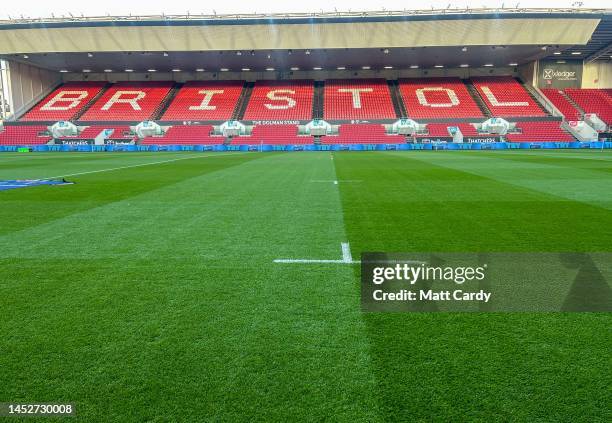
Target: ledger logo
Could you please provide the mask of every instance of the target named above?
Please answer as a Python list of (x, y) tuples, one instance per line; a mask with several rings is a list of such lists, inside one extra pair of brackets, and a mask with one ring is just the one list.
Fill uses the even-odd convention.
[(543, 78), (546, 79), (551, 79), (553, 78), (553, 74), (554, 70), (552, 69), (544, 69), (544, 73)]
[(543, 70), (543, 79), (549, 80), (555, 79), (559, 81), (569, 81), (576, 80), (576, 71), (556, 71), (550, 68), (548, 68)]

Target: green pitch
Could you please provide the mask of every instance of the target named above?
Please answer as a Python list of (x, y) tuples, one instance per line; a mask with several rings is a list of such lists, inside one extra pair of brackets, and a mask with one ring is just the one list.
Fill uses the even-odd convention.
[(612, 251), (612, 153), (591, 151), (431, 152), (287, 153), (88, 153), (0, 154), (0, 179), (65, 177), (76, 185), (36, 187), (0, 192), (0, 402), (75, 402), (79, 421), (415, 421), (611, 421), (611, 315), (602, 313), (498, 314), (362, 314), (359, 309), (359, 266), (343, 264), (274, 264), (276, 258), (340, 259), (342, 242), (348, 242), (354, 258), (364, 251)]

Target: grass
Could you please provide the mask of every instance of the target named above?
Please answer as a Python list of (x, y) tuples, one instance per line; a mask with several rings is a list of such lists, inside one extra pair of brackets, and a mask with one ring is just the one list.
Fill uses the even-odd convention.
[(292, 265), (272, 263), (275, 258), (340, 258), (340, 242), (349, 241), (354, 258), (362, 251), (611, 251), (612, 240), (612, 154), (586, 151), (465, 152), (218, 153), (88, 153), (0, 154), (0, 179), (38, 178), (122, 168), (67, 177), (77, 184), (60, 187), (37, 187), (0, 192), (0, 402), (76, 402), (78, 421), (543, 421), (611, 421), (610, 315), (605, 313), (362, 314), (359, 305), (359, 268), (345, 265)]

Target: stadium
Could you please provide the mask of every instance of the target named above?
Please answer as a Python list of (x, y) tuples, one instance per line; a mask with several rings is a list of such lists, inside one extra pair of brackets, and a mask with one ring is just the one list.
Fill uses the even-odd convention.
[[(612, 9), (525, 9), (517, 8), (294, 13), (16, 18), (0, 21), (0, 378), (0, 416), (51, 415), (82, 421), (611, 421), (610, 331), (612, 304)], [(438, 276), (436, 281), (409, 275), (420, 267)], [(461, 287), (439, 295), (432, 289), (447, 282)], [(424, 287), (413, 299), (409, 290)]]

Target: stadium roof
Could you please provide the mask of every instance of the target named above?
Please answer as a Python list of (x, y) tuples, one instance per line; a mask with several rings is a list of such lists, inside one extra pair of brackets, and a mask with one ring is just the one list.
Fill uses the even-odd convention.
[(380, 11), (346, 11), (310, 13), (212, 14), (162, 15), (72, 16), (36, 18), (17, 18), (6, 20), (0, 20), (0, 29), (7, 29), (29, 27), (43, 27), (47, 28), (73, 26), (121, 25), (153, 25), (158, 23), (183, 25), (188, 24), (210, 24), (216, 22), (226, 23), (237, 22), (241, 24), (259, 22), (274, 24), (304, 22), (322, 23), (333, 22), (348, 22), (352, 20), (365, 21), (385, 21), (427, 19), (440, 20), (463, 19), (474, 17), (481, 19), (485, 18), (504, 19), (515, 17), (521, 18), (528, 17), (582, 16), (589, 17), (595, 15), (599, 16), (612, 13), (612, 9), (562, 8), (492, 8), (432, 9), (418, 10)]
[[(610, 60), (609, 50), (612, 39), (612, 17), (610, 9), (452, 9), (442, 10), (275, 14), (71, 17), (0, 21), (0, 57), (56, 71), (60, 70), (101, 72), (106, 69), (120, 72), (126, 69), (142, 72), (152, 69), (162, 72), (178, 69), (188, 71), (205, 69), (209, 71), (249, 69), (253, 71), (271, 69), (280, 70), (345, 67), (349, 69), (360, 69), (367, 65), (373, 69), (443, 66), (447, 67), (521, 64), (542, 58)], [(350, 26), (351, 34), (343, 24), (356, 24)], [(240, 31), (233, 30), (232, 26), (242, 26)], [(311, 40), (306, 38), (316, 31)]]
[(590, 41), (585, 45), (578, 45), (569, 47), (563, 50), (557, 50), (551, 55), (547, 57), (559, 60), (568, 60), (583, 59), (586, 63), (597, 60), (602, 61), (602, 60), (609, 61), (612, 59), (612, 14), (608, 13), (602, 15), (601, 20), (591, 37)]

